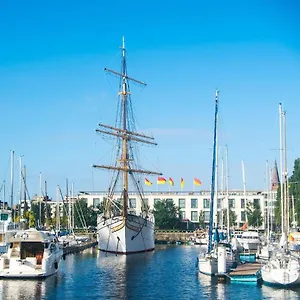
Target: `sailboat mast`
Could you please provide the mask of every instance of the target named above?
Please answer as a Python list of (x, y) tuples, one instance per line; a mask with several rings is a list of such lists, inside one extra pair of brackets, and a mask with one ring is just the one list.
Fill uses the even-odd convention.
[(242, 161), (242, 174), (243, 186), (244, 198), (245, 204), (246, 214), (245, 213), (246, 224), (248, 221), (247, 210), (247, 206), (246, 191), (246, 183), (245, 176), (244, 161)]
[(283, 122), (284, 138), (283, 143), (284, 141), (284, 152), (283, 150), (284, 158), (284, 194), (285, 204), (284, 202), (285, 210), (284, 216), (285, 220), (285, 229), (287, 234), (289, 231), (289, 206), (288, 187), (288, 180), (287, 161), (287, 151), (286, 146), (287, 148), (286, 131), (286, 111), (284, 111), (283, 116)]
[[(123, 73), (122, 82), (122, 89), (121, 93), (122, 97), (122, 127), (124, 131), (127, 131), (127, 82), (126, 75), (127, 77), (126, 70), (126, 61), (125, 44), (125, 40), (123, 36), (122, 41), (122, 75)], [(121, 159), (123, 163), (124, 172), (123, 173), (123, 183), (124, 187), (123, 194), (123, 216), (127, 216), (128, 196), (128, 149), (127, 138), (123, 135), (122, 142), (122, 157)]]
[(269, 243), (270, 235), (270, 211), (269, 194), (269, 168), (268, 159), (266, 162), (265, 180), (266, 188), (267, 210), (266, 214), (267, 216), (266, 220), (267, 224), (267, 240)]
[(284, 232), (284, 204), (283, 185), (283, 158), (282, 151), (283, 153), (282, 144), (283, 144), (282, 139), (282, 106), (280, 102), (279, 105), (279, 120), (280, 138), (280, 148), (279, 146), (280, 154), (280, 187), (281, 211), (281, 223), (282, 235)]
[(212, 169), (212, 173), (211, 194), (210, 209), (209, 230), (208, 253), (212, 250), (212, 232), (213, 228), (214, 208), (215, 185), (216, 167), (217, 138), (217, 134), (218, 114), (218, 96), (219, 92), (220, 91), (216, 90), (215, 105), (215, 109), (214, 130), (213, 151)]
[(11, 196), (10, 194), (11, 202), (12, 217), (13, 223), (14, 221), (14, 216), (15, 218), (13, 206), (14, 188), (14, 152), (15, 151), (11, 150)]
[(226, 179), (226, 187), (227, 211), (227, 241), (230, 242), (230, 214), (229, 197), (229, 170), (228, 153), (228, 146), (226, 145)]

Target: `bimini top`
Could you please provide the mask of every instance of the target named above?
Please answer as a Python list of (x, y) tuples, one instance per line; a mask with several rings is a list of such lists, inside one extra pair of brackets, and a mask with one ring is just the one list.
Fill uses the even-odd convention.
[(52, 233), (47, 231), (38, 231), (37, 229), (33, 228), (30, 229), (17, 231), (14, 235), (9, 238), (9, 242), (25, 242), (23, 241), (30, 242), (50, 242), (56, 240), (56, 236)]

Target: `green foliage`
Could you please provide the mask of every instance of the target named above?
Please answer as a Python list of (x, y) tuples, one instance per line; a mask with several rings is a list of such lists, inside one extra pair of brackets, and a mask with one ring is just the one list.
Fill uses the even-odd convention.
[[(235, 225), (237, 218), (237, 214), (236, 216), (235, 212), (230, 209), (229, 210), (229, 225), (230, 227), (234, 226), (234, 223)], [(223, 209), (224, 225), (227, 226), (227, 209)]]
[[(289, 184), (290, 188), (289, 189), (289, 194), (291, 198), (292, 194), (294, 198), (295, 210), (295, 219), (299, 226), (300, 222), (300, 158), (297, 158), (294, 163), (294, 168), (292, 176), (289, 179)], [(293, 213), (291, 208), (290, 210), (291, 222), (293, 219)]]
[[(294, 199), (295, 215), (295, 219), (298, 224), (300, 224), (300, 158), (298, 158), (294, 161), (294, 165), (293, 174), (290, 176), (289, 181), (289, 195), (290, 215), (291, 219), (289, 221), (291, 222), (293, 219), (292, 202), (291, 200), (293, 195)], [(281, 225), (281, 201), (280, 197), (281, 193), (281, 188), (280, 185), (277, 191), (277, 198), (275, 206), (275, 218), (276, 224), (277, 226)]]
[(155, 202), (154, 206), (154, 210), (155, 224), (158, 229), (175, 229), (179, 228), (180, 220), (180, 209), (174, 205), (174, 203), (170, 201), (164, 200), (160, 201)]
[(98, 214), (96, 210), (91, 207), (88, 207), (85, 199), (79, 199), (75, 204), (74, 226), (78, 228), (82, 228), (86, 226), (89, 227), (89, 226), (96, 227), (97, 225), (97, 216)]
[(248, 201), (246, 210), (248, 222), (248, 226), (259, 227), (262, 225), (263, 219), (261, 212), (259, 203), (251, 203), (249, 202)]

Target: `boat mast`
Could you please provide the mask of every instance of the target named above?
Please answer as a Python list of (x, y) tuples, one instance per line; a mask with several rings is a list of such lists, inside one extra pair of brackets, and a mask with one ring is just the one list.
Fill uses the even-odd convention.
[(228, 154), (228, 147), (226, 144), (225, 148), (226, 146), (226, 190), (227, 208), (227, 241), (230, 242), (230, 213), (229, 196), (229, 171)]
[(11, 150), (11, 193), (10, 197), (11, 199), (11, 203), (12, 219), (14, 223), (14, 221), (15, 213), (13, 207), (14, 188), (14, 159), (14, 152), (15, 151)]
[(282, 106), (280, 102), (279, 105), (279, 120), (280, 138), (280, 148), (279, 146), (280, 154), (280, 187), (281, 211), (281, 222), (282, 236), (284, 233), (284, 204), (283, 185), (283, 158), (282, 151), (283, 153), (282, 144), (283, 144), (282, 139)]
[(289, 231), (289, 206), (288, 187), (288, 179), (287, 160), (287, 151), (286, 128), (286, 111), (284, 111), (283, 114), (283, 120), (284, 140), (283, 139), (284, 146), (283, 150), (284, 149), (283, 153), (284, 157), (284, 195), (285, 203), (284, 201), (285, 210), (284, 214), (285, 220), (285, 230), (286, 230), (285, 234), (287, 234)]
[(129, 174), (134, 173), (139, 173), (157, 175), (162, 175), (162, 173), (145, 170), (131, 168), (129, 163), (130, 159), (129, 154), (129, 141), (139, 142), (148, 144), (157, 145), (155, 142), (152, 142), (153, 138), (147, 136), (143, 134), (139, 134), (131, 131), (128, 125), (129, 118), (128, 113), (128, 96), (130, 93), (128, 82), (131, 81), (146, 86), (146, 83), (143, 82), (130, 77), (127, 74), (125, 40), (123, 36), (122, 41), (122, 68), (121, 73), (105, 68), (104, 70), (117, 76), (121, 77), (121, 90), (118, 94), (120, 95), (122, 100), (121, 107), (122, 107), (120, 124), (121, 128), (118, 128), (102, 124), (98, 125), (106, 130), (96, 128), (96, 132), (102, 133), (114, 136), (121, 139), (122, 143), (122, 147), (121, 156), (119, 160), (120, 165), (116, 166), (92, 165), (92, 167), (105, 169), (112, 170), (123, 171), (123, 200), (122, 215), (125, 217), (128, 211), (128, 201), (129, 179)]
[(214, 208), (215, 185), (216, 167), (216, 162), (217, 148), (217, 133), (218, 113), (218, 96), (219, 92), (220, 91), (216, 90), (215, 105), (215, 110), (214, 127), (214, 131), (213, 150), (212, 171), (211, 195), (210, 206), (210, 210), (209, 231), (208, 252), (209, 253), (210, 253), (212, 249), (212, 232), (213, 228)]
[(267, 241), (269, 244), (270, 236), (270, 210), (269, 193), (269, 168), (268, 159), (266, 162), (266, 169), (265, 178), (266, 190), (267, 208), (267, 213), (266, 211), (267, 219), (266, 217), (267, 225)]
[[(122, 41), (122, 90), (120, 93), (122, 96), (122, 117), (123, 121), (122, 128), (125, 131), (127, 131), (127, 97), (128, 93), (127, 88), (127, 81), (126, 77), (127, 75), (126, 64), (125, 41), (123, 36)], [(121, 161), (123, 164), (124, 171), (123, 174), (123, 183), (124, 187), (123, 194), (123, 210), (122, 212), (123, 216), (127, 216), (128, 202), (128, 148), (127, 139), (123, 137), (122, 142), (122, 150)]]
[(244, 161), (241, 162), (242, 166), (242, 172), (243, 188), (244, 195), (245, 207), (245, 212), (246, 210), (245, 217), (247, 226), (248, 226), (247, 222), (248, 222), (247, 210), (247, 206), (246, 191), (246, 183), (245, 176)]

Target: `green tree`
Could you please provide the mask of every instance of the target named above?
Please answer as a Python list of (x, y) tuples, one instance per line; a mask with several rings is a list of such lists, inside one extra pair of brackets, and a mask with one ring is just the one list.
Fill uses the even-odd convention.
[(93, 208), (94, 207), (88, 207), (87, 202), (85, 199), (79, 199), (75, 204), (75, 210), (74, 219), (75, 227), (80, 228), (92, 226), (95, 227), (97, 226), (97, 220), (98, 210)]
[[(229, 226), (231, 227), (235, 225), (237, 218), (237, 216), (234, 211), (231, 210), (231, 208), (229, 208)], [(226, 227), (227, 225), (227, 209), (223, 209), (223, 213), (224, 223)]]
[[(288, 202), (290, 206), (289, 208), (290, 210), (290, 220), (288, 220), (292, 223), (294, 215), (293, 217), (292, 203), (291, 199), (293, 198), (294, 199), (295, 219), (298, 224), (300, 224), (300, 158), (298, 158), (294, 161), (294, 165), (293, 172), (288, 181), (289, 181), (289, 189), (288, 187), (289, 200)], [(279, 186), (277, 192), (277, 198), (275, 206), (275, 217), (276, 225), (279, 226), (281, 225), (281, 186)]]
[(259, 227), (262, 225), (263, 219), (261, 212), (259, 203), (257, 202), (253, 202), (255, 203), (248, 202), (247, 205), (246, 212), (247, 214), (248, 226)]
[(175, 229), (179, 227), (180, 221), (180, 209), (174, 205), (174, 203), (170, 201), (164, 200), (160, 201), (155, 202), (154, 207), (154, 214), (156, 227), (160, 229)]

